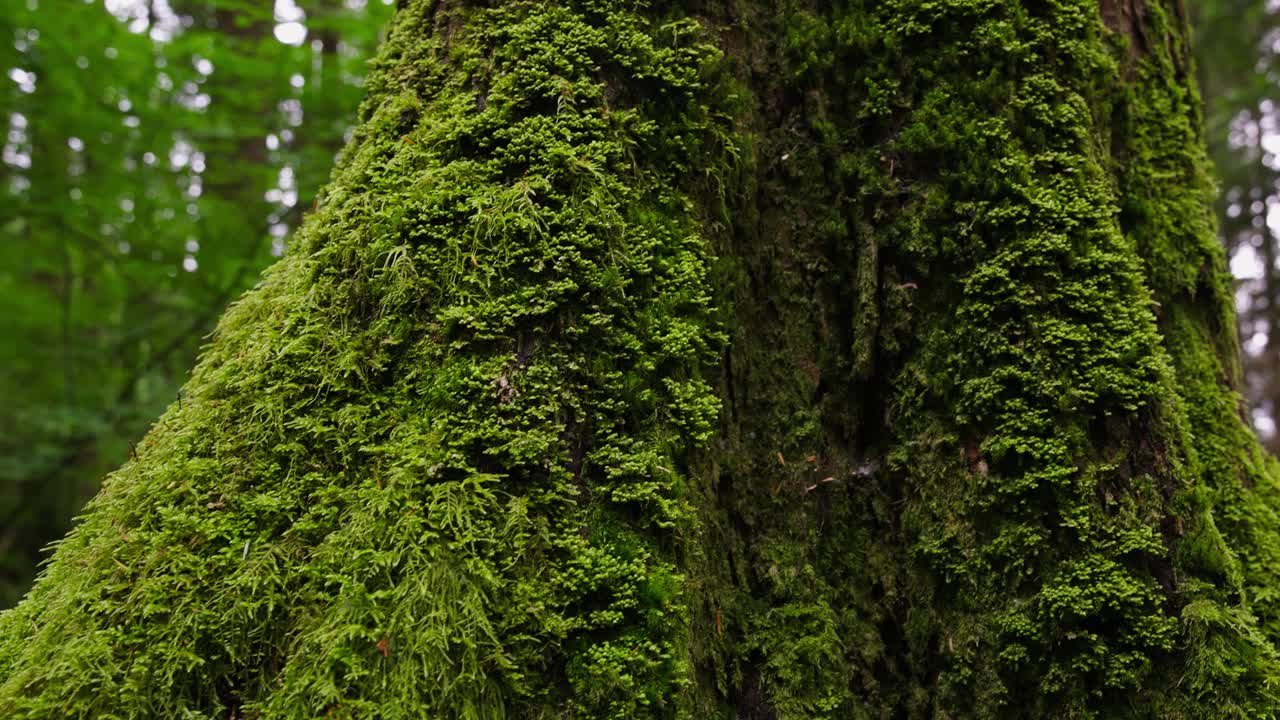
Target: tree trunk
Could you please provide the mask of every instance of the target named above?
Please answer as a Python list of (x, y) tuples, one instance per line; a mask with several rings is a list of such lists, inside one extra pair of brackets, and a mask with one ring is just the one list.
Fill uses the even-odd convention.
[(358, 132), (289, 255), (228, 313), (186, 389), (65, 540), (30, 597), (0, 618), (0, 706), (6, 717), (409, 718), (1189, 718), (1266, 717), (1280, 704), (1280, 592), (1276, 473), (1243, 419), (1231, 291), (1209, 212), (1210, 190), (1179, 0), (939, 1), (669, 3), (404, 1), (374, 69)]

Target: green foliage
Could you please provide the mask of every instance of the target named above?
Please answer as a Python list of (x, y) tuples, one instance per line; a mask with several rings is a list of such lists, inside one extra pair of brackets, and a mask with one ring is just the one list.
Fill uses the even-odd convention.
[[(101, 2), (8, 0), (0, 4), (0, 64), (6, 73), (32, 74), (26, 84), (6, 81), (0, 93), (0, 119), (9, 134), (0, 173), (3, 241), (0, 245), (0, 363), (5, 367), (0, 388), (0, 607), (10, 605), (28, 589), (44, 547), (66, 533), (71, 518), (100, 484), (101, 476), (129, 457), (132, 444), (177, 392), (200, 346), (226, 304), (251, 284), (278, 244), (326, 176), (362, 90), (357, 83), (389, 6), (378, 0), (355, 12), (323, 0), (302, 3), (315, 46), (291, 47), (275, 40), (269, 3), (169, 3), (175, 16), (135, 5), (128, 23), (110, 16)], [(286, 111), (290, 102), (305, 110), (305, 117)]]

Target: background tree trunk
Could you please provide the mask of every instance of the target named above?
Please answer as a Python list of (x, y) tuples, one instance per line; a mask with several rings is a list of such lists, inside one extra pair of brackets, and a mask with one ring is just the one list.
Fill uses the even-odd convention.
[(398, 717), (497, 718), (1264, 717), (1279, 703), (1276, 475), (1243, 419), (1231, 294), (1209, 211), (1210, 190), (1179, 2), (903, 0), (857, 3), (514, 3), (404, 2), (372, 73), (361, 125), (295, 248), (228, 315), (185, 391), (126, 466), (112, 477), (26, 602), (0, 617), (0, 706), (9, 717)]

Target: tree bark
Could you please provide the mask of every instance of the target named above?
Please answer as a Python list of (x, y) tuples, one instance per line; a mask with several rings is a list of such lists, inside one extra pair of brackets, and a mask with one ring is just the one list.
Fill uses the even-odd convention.
[(1249, 432), (1238, 393), (1239, 361), (1228, 276), (1209, 213), (1210, 187), (1180, 5), (1170, 2), (806, 2), (552, 3), (404, 1), (373, 70), (358, 132), (293, 249), (227, 314), (185, 392), (93, 503), (28, 599), (0, 618), (0, 705), (7, 717), (744, 718), (1264, 717), (1280, 704), (1277, 470)]

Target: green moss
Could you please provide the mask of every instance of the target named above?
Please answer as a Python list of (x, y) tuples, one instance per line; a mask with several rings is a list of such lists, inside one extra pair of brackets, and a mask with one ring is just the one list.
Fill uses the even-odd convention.
[(1138, 26), (1106, 27), (1096, 2), (898, 1), (841, 3), (419, 3), (402, 8), (372, 74), (361, 126), (295, 248), (226, 317), (185, 393), (94, 503), (26, 603), (0, 617), (0, 708), (10, 717), (417, 717), (496, 718), (1265, 717), (1280, 703), (1277, 478), (1240, 416), (1229, 282), (1208, 213), (1209, 184), (1177, 12), (1150, 3)]
[(674, 565), (693, 516), (686, 489), (691, 449), (704, 443), (719, 406), (705, 377), (723, 345), (706, 288), (710, 245), (696, 216), (705, 188), (687, 169), (721, 161), (714, 50), (696, 23), (622, 3), (455, 5), (445, 14), (424, 0), (402, 8), (374, 68), (360, 126), (319, 206), (288, 256), (228, 313), (184, 393), (141, 445), (138, 458), (112, 476), (29, 599), (5, 619), (1, 703), (6, 717), (634, 717), (675, 713), (688, 682), (688, 581)]
[(766, 139), (755, 167), (765, 191), (747, 198), (759, 214), (736, 228), (724, 306), (732, 307), (727, 459), (708, 520), (739, 536), (748, 571), (720, 575), (742, 594), (734, 602), (750, 619), (735, 664), (739, 697), (758, 679), (778, 717), (1255, 717), (1275, 706), (1276, 658), (1267, 615), (1252, 615), (1271, 601), (1274, 491), (1227, 382), (1237, 374), (1227, 278), (1209, 217), (1207, 174), (1177, 17), (1154, 5), (1141, 21), (1150, 47), (1137, 53), (1102, 21), (1095, 3), (904, 2), (818, 6), (797, 2), (756, 26), (785, 70), (754, 118)]

